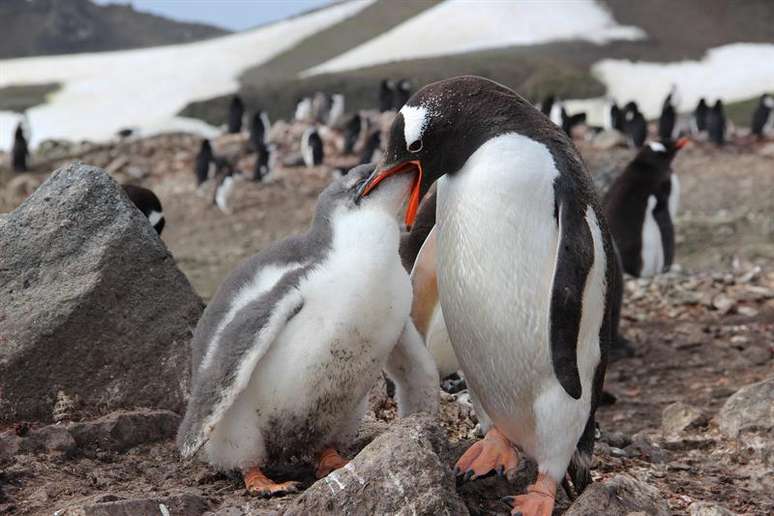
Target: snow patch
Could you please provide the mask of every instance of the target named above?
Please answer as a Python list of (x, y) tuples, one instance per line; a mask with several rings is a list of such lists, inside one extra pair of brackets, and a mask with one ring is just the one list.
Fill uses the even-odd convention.
[[(101, 140), (110, 139), (119, 129), (131, 127), (143, 134), (181, 128), (204, 129), (206, 125), (183, 121), (174, 115), (190, 102), (231, 93), (238, 89), (238, 77), (247, 68), (264, 63), (309, 36), (355, 14), (371, 4), (376, 0), (353, 0), (254, 30), (194, 43), (124, 51), (0, 60), (0, 86), (51, 83), (62, 83), (62, 88), (50, 96), (47, 103), (28, 110), (33, 146), (48, 138)], [(9, 149), (12, 133), (5, 125), (14, 123), (9, 113), (0, 113), (0, 149)]]
[(645, 34), (640, 28), (618, 25), (607, 10), (594, 0), (555, 0), (548, 2), (523, 1), (473, 2), (466, 0), (448, 0), (423, 12), (364, 44), (306, 71), (301, 75), (311, 75), (359, 68), (388, 62), (469, 52), (478, 50), (518, 45), (534, 45), (553, 41), (578, 39), (600, 44), (613, 40), (633, 40), (645, 38)]

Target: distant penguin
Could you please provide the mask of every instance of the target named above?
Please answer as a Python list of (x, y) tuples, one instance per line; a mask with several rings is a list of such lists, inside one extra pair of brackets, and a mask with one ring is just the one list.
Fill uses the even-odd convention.
[(629, 102), (626, 106), (624, 112), (624, 124), (625, 132), (628, 138), (630, 145), (636, 148), (642, 147), (647, 137), (648, 132), (647, 123), (643, 115), (639, 110), (637, 104), (633, 102)]
[(15, 130), (14, 139), (14, 143), (12, 149), (12, 167), (15, 172), (24, 172), (28, 170), (27, 160), (29, 156), (29, 151), (27, 141), (24, 135), (24, 131), (20, 123)]
[(642, 148), (633, 160), (611, 186), (604, 199), (604, 210), (620, 256), (624, 271), (635, 277), (650, 277), (666, 271), (673, 263), (675, 243), (673, 221), (678, 204), (679, 184), (671, 168), (671, 163), (678, 151), (688, 142), (685, 138), (674, 142), (670, 140), (660, 142), (650, 142)]
[(233, 166), (225, 158), (216, 158), (217, 173), (216, 174), (216, 184), (213, 197), (213, 204), (217, 206), (224, 214), (231, 214), (232, 212), (229, 206), (234, 187), (235, 176), (236, 174)]
[(122, 186), (125, 192), (134, 205), (145, 215), (156, 232), (160, 236), (165, 224), (165, 219), (160, 201), (156, 195), (149, 189), (142, 187), (129, 184), (123, 184)]
[(323, 142), (316, 127), (311, 127), (306, 129), (302, 136), (301, 149), (304, 164), (308, 167), (318, 166), (318, 165), (322, 164), (324, 157)]
[(228, 120), (228, 132), (233, 134), (241, 132), (245, 108), (244, 107), (244, 103), (239, 95), (235, 95), (232, 99), (229, 107)]
[(605, 130), (616, 130), (624, 133), (624, 114), (615, 101), (611, 101), (607, 104), (603, 126)]
[(332, 104), (331, 96), (323, 92), (316, 92), (312, 99), (312, 117), (315, 122), (323, 124), (327, 122), (330, 112)]
[(399, 111), (402, 107), (408, 100), (411, 96), (412, 90), (412, 84), (410, 80), (404, 78), (404, 79), (399, 80), (395, 88), (395, 93), (393, 97), (393, 111)]
[(211, 167), (214, 162), (214, 157), (210, 142), (208, 139), (203, 139), (201, 143), (199, 152), (197, 154), (195, 161), (195, 169), (194, 169), (197, 181), (197, 187), (202, 185), (209, 178)]
[(259, 110), (253, 114), (250, 125), (250, 140), (254, 150), (257, 150), (260, 144), (267, 144), (271, 127), (267, 112)]
[(331, 98), (331, 104), (326, 123), (327, 127), (336, 127), (340, 123), (345, 111), (345, 97), (341, 94), (334, 94)]
[(564, 117), (563, 112), (565, 111), (563, 104), (560, 99), (554, 98), (552, 102), (549, 114), (549, 118), (553, 123), (559, 127), (563, 127)]
[(375, 131), (367, 138), (360, 158), (360, 164), (375, 163), (379, 161), (382, 155), (381, 148), (381, 135), (380, 131)]
[(540, 108), (541, 112), (548, 117), (550, 117), (552, 109), (556, 99), (554, 95), (547, 95), (541, 103)]
[(677, 118), (677, 109), (675, 103), (676, 90), (674, 86), (663, 103), (658, 126), (658, 135), (661, 140), (669, 140), (674, 138)]
[(362, 118), (360, 113), (354, 113), (345, 126), (344, 131), (344, 154), (352, 154), (361, 132), (362, 126)]
[(176, 440), (183, 458), (191, 458), (201, 451), (201, 458), (222, 471), (239, 470), (249, 495), (274, 496), (299, 490), (299, 482), (276, 482), (267, 476), (265, 467), (306, 457), (313, 459), (318, 479), (348, 464), (338, 451), (352, 443), (366, 411), (369, 390), (384, 371), (395, 383), (399, 417), (422, 411), (435, 416), (438, 411), (438, 378), (431, 359), (409, 318), (412, 286), (398, 256), (399, 229), (396, 218), (416, 178), (404, 173), (384, 181), (365, 198), (360, 197), (374, 166), (358, 167), (330, 184), (320, 196), (314, 219), (307, 232), (275, 243), (247, 260), (225, 278), (203, 314), (193, 334), (191, 396)]
[(256, 151), (256, 159), (254, 168), (253, 179), (256, 183), (262, 181), (271, 171), (271, 157), (272, 151), (271, 146), (263, 142), (259, 142)]
[(707, 130), (711, 141), (717, 145), (720, 146), (724, 145), (726, 140), (726, 119), (722, 100), (718, 99), (713, 107), (709, 111), (707, 115)]
[(774, 97), (768, 94), (761, 95), (761, 97), (757, 107), (753, 114), (751, 125), (751, 132), (759, 138), (763, 138), (765, 134), (765, 130), (771, 115), (772, 108), (774, 108)]
[(571, 137), (573, 128), (581, 124), (585, 123), (586, 119), (586, 113), (582, 112), (571, 115), (569, 115), (563, 106), (561, 109), (561, 126), (564, 131), (567, 135)]
[(297, 100), (295, 113), (294, 117), (296, 121), (309, 121), (312, 117), (312, 100), (307, 97), (302, 97)]
[(709, 109), (708, 108), (705, 98), (702, 97), (699, 101), (693, 113), (692, 122), (692, 127), (694, 134), (701, 134), (707, 130), (707, 118)]
[(383, 79), (380, 84), (379, 95), (379, 111), (383, 113), (391, 110), (394, 104), (393, 96), (395, 95), (394, 81), (387, 79)]

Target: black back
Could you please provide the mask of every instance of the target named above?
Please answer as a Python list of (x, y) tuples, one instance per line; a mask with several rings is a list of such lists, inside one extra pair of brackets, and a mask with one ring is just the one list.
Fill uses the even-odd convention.
[(770, 95), (764, 94), (761, 98), (756, 109), (753, 114), (751, 125), (751, 130), (753, 134), (759, 137), (763, 137), (763, 132), (771, 113), (771, 107), (767, 106), (767, 102), (770, 102)]
[(232, 99), (229, 107), (228, 120), (228, 132), (233, 134), (241, 132), (242, 126), (242, 121), (245, 109), (244, 104), (240, 96), (236, 95)]
[(380, 84), (379, 97), (379, 108), (380, 112), (386, 112), (391, 110), (394, 104), (393, 96), (395, 94), (393, 82), (387, 79), (383, 79)]
[[(163, 212), (161, 204), (159, 199), (150, 189), (134, 185), (124, 184), (122, 186), (125, 192), (134, 205), (147, 217), (154, 211), (160, 214)], [(165, 224), (165, 220), (163, 215), (158, 222), (153, 226), (160, 236)]]
[(259, 147), (265, 143), (266, 139), (266, 134), (268, 130), (264, 123), (261, 110), (257, 110), (252, 116), (250, 126), (250, 140), (254, 150), (258, 151)]
[(671, 139), (674, 131), (676, 120), (676, 112), (672, 102), (672, 95), (669, 94), (663, 104), (661, 114), (659, 120), (658, 130), (659, 138), (662, 140), (667, 140)]
[(725, 144), (726, 128), (726, 119), (723, 104), (721, 100), (717, 100), (714, 106), (709, 111), (707, 117), (707, 129), (711, 141), (720, 146)]
[(613, 103), (610, 108), (610, 112), (609, 114), (612, 128), (621, 132), (624, 132), (624, 115), (623, 111), (619, 108), (617, 104)]
[(208, 179), (210, 164), (215, 160), (209, 140), (205, 139), (201, 143), (200, 149), (196, 157), (195, 164), (195, 173), (197, 180), (197, 187), (203, 183)]
[(344, 130), (344, 154), (352, 154), (360, 134), (362, 126), (362, 121), (360, 113), (354, 113), (350, 119), (346, 124)]
[(542, 100), (540, 110), (545, 116), (549, 117), (551, 112), (552, 107), (555, 101), (555, 95), (548, 95)]
[(392, 109), (395, 111), (399, 111), (403, 106), (407, 102), (411, 96), (412, 92), (411, 81), (405, 78), (400, 80), (397, 84), (395, 88), (395, 92), (393, 96), (393, 104)]
[(253, 181), (260, 182), (269, 172), (269, 163), (271, 151), (269, 147), (261, 140), (256, 148), (256, 159), (253, 177)]
[(14, 141), (12, 149), (12, 167), (15, 172), (24, 172), (28, 170), (27, 160), (29, 153), (27, 142), (20, 123), (15, 130)]
[(707, 130), (707, 123), (708, 107), (704, 98), (701, 98), (698, 103), (696, 108), (694, 111), (694, 121), (696, 130), (701, 133)]
[(567, 135), (570, 136), (573, 128), (578, 125), (585, 123), (586, 119), (586, 112), (577, 113), (573, 115), (568, 115), (565, 109), (563, 107), (561, 112), (562, 118), (562, 128)]
[(380, 131), (376, 131), (370, 135), (366, 141), (364, 148), (361, 154), (360, 163), (361, 165), (374, 162), (373, 158), (375, 153), (380, 149), (381, 145), (381, 135)]
[(644, 117), (635, 104), (632, 102), (627, 105), (625, 112), (625, 131), (630, 141), (631, 145), (637, 148), (642, 147), (647, 137), (647, 123)]
[(314, 131), (309, 135), (308, 142), (308, 146), (312, 149), (313, 163), (316, 166), (322, 164), (324, 157), (323, 143), (318, 131)]

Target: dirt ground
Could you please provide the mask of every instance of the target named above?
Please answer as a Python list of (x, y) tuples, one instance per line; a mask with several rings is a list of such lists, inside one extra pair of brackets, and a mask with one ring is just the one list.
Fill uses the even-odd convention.
[[(684, 514), (692, 501), (712, 501), (738, 513), (757, 515), (774, 514), (774, 465), (770, 455), (723, 437), (713, 419), (726, 399), (740, 387), (774, 375), (774, 298), (742, 295), (749, 286), (774, 290), (774, 157), (765, 155), (760, 146), (731, 146), (720, 149), (696, 143), (683, 151), (673, 164), (682, 184), (681, 208), (677, 223), (677, 262), (682, 270), (651, 281), (628, 280), (622, 326), (637, 354), (609, 366), (606, 388), (618, 401), (599, 410), (598, 415), (601, 437), (592, 471), (596, 481), (624, 471), (659, 488), (675, 514)], [(330, 167), (280, 169), (269, 183), (239, 182), (230, 216), (212, 206), (210, 194), (197, 195), (191, 170), (197, 140), (180, 135), (127, 143), (81, 155), (82, 161), (106, 167), (124, 155), (129, 161), (114, 175), (125, 180), (132, 163), (144, 169), (142, 183), (154, 189), (162, 201), (167, 222), (162, 238), (197, 291), (208, 300), (221, 280), (237, 263), (274, 240), (302, 230), (310, 220), (317, 195), (330, 179)], [(182, 492), (197, 493), (211, 500), (212, 506), (248, 506), (258, 514), (281, 510), (293, 496), (265, 501), (248, 498), (238, 481), (198, 463), (181, 463), (171, 441), (139, 446), (121, 454), (97, 450), (69, 456), (18, 455), (0, 470), (0, 514), (46, 514), (93, 499), (164, 496)], [(498, 499), (520, 488), (494, 477), (459, 487), (473, 514), (505, 514), (508, 508)], [(666, 439), (662, 434), (662, 411), (676, 400), (700, 409), (707, 421), (679, 439)], [(474, 423), (451, 397), (445, 396), (441, 424), (447, 429), (452, 447), (448, 464), (472, 441)], [(593, 175), (604, 175), (621, 167), (633, 154), (629, 149), (600, 150), (578, 143)], [(279, 479), (292, 478), (310, 485), (313, 480), (311, 466), (275, 471)], [(701, 296), (731, 296), (737, 303), (726, 314)], [(381, 410), (376, 416), (385, 421), (394, 416), (394, 410)], [(554, 514), (561, 514), (569, 502), (562, 498)], [(355, 450), (369, 440), (366, 434)]]

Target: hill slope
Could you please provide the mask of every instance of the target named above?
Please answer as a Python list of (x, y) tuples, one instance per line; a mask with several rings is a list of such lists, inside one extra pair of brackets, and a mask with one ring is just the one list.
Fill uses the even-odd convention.
[(5, 58), (102, 51), (146, 47), (189, 42), (221, 35), (228, 31), (201, 24), (175, 22), (165, 18), (137, 11), (127, 5), (97, 5), (88, 0), (3, 0), (0, 4), (0, 18), (3, 28), (0, 32), (0, 58)]

